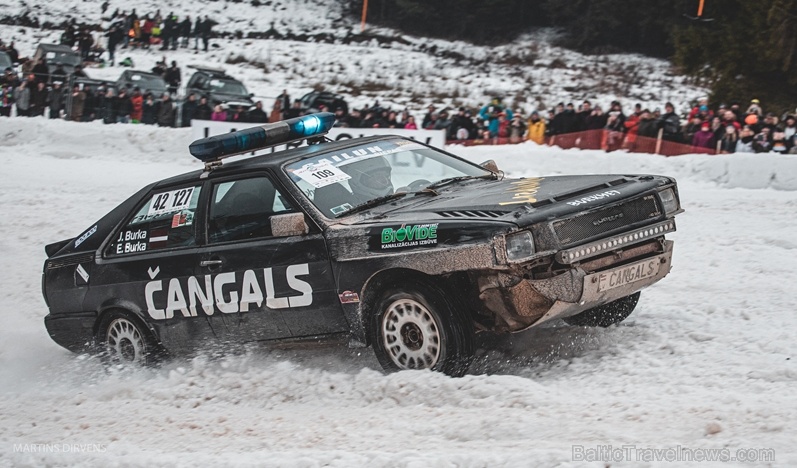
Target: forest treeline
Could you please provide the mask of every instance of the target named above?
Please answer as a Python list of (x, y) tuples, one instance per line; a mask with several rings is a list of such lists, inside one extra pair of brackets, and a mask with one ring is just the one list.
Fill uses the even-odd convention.
[[(702, 17), (697, 18), (699, 0), (368, 0), (368, 22), (392, 27), (414, 35), (463, 40), (478, 44), (495, 44), (507, 42), (534, 27), (555, 27), (563, 31), (561, 45), (588, 53), (633, 52), (670, 59), (687, 73), (707, 80), (712, 90), (712, 100), (716, 102), (744, 101), (754, 96), (771, 104), (773, 108), (794, 112), (797, 105), (797, 0), (706, 0)], [(363, 0), (349, 0), (350, 15), (359, 17), (362, 12)]]

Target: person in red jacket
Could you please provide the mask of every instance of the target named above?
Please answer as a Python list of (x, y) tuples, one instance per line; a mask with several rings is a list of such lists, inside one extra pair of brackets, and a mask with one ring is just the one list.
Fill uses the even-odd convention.
[(624, 123), (626, 130), (626, 134), (625, 147), (632, 151), (634, 151), (640, 123), (640, 116), (642, 112), (640, 104), (636, 104), (634, 113), (628, 116)]
[(134, 87), (133, 94), (130, 99), (132, 107), (131, 111), (130, 116), (132, 123), (137, 123), (141, 122), (142, 118), (143, 110), (143, 104), (144, 100), (139, 87)]

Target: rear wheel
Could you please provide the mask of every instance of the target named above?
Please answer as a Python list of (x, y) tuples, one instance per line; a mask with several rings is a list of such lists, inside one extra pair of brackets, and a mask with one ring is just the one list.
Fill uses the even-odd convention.
[(140, 320), (127, 313), (119, 311), (113, 311), (106, 315), (99, 326), (98, 337), (100, 348), (109, 364), (120, 365), (138, 365), (142, 366), (153, 364), (162, 353), (162, 348), (157, 344), (150, 331), (142, 324)]
[(411, 369), (429, 369), (455, 376), (463, 376), (472, 360), (474, 351), (472, 326), (463, 311), (455, 309), (440, 291), (421, 283), (411, 283), (402, 287), (388, 289), (380, 296), (369, 326), (369, 335), (377, 358), (384, 369), (388, 371)]
[(606, 304), (585, 311), (573, 316), (562, 319), (569, 325), (595, 327), (606, 327), (620, 322), (627, 318), (634, 310), (638, 302), (641, 293), (639, 292), (633, 294)]

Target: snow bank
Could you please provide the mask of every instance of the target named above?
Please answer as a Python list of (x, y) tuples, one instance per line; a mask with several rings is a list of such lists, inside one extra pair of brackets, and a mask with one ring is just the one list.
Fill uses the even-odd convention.
[[(695, 154), (667, 158), (658, 155), (619, 152), (607, 153), (601, 151), (572, 149), (565, 151), (528, 142), (517, 145), (475, 147), (449, 146), (448, 151), (478, 163), (491, 158), (511, 177), (530, 175), (582, 174), (599, 172), (608, 173), (646, 173), (669, 175), (679, 180), (714, 184), (728, 188), (771, 189), (797, 191), (797, 155), (759, 154), (736, 154), (713, 156)], [(125, 124), (105, 125), (99, 122), (78, 123), (40, 118), (12, 118), (2, 120), (2, 137), (0, 147), (13, 147), (17, 154), (41, 153), (63, 159), (78, 159), (90, 157), (95, 160), (120, 161), (123, 154), (135, 153), (125, 162), (173, 162), (187, 171), (202, 167), (186, 150), (192, 139), (190, 128), (172, 129), (141, 125)]]
[[(478, 354), (470, 375), (456, 379), (429, 372), (406, 371), (384, 376), (370, 349), (331, 348), (279, 350), (267, 346), (175, 359), (158, 368), (129, 371), (107, 370), (94, 358), (72, 355), (51, 341), (42, 322), (48, 310), (40, 295), (44, 244), (75, 235), (134, 191), (152, 181), (200, 167), (186, 152), (191, 130), (108, 124), (0, 118), (0, 160), (5, 174), (0, 189), (0, 317), (0, 466), (113, 466), (422, 467), (584, 466), (572, 459), (574, 444), (590, 449), (606, 445), (664, 449), (674, 447), (717, 449), (774, 448), (776, 465), (797, 466), (794, 436), (797, 431), (793, 331), (797, 326), (797, 301), (792, 291), (797, 278), (794, 261), (797, 206), (793, 192), (730, 188), (734, 181), (717, 162), (727, 157), (688, 156), (672, 158), (616, 153), (569, 151), (532, 145), (449, 149), (477, 162), (493, 157), (512, 175), (643, 171), (677, 175), (686, 212), (678, 217), (673, 273), (645, 292), (635, 313), (620, 326), (603, 329), (570, 328), (560, 323), (494, 340)], [(625, 466), (670, 466), (631, 459)], [(81, 451), (57, 452), (52, 448), (82, 447)]]

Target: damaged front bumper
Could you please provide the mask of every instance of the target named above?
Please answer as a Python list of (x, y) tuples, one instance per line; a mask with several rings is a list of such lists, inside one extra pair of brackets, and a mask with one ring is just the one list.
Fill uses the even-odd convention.
[(478, 277), (479, 297), (483, 305), (495, 318), (494, 331), (518, 331), (556, 319), (570, 316), (630, 295), (657, 282), (668, 274), (671, 268), (673, 241), (662, 241), (661, 251), (633, 259), (618, 266), (611, 266), (592, 271), (585, 270), (583, 265), (575, 265), (564, 273), (550, 278), (536, 280), (523, 278), (509, 273), (496, 273)]

